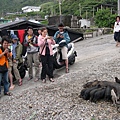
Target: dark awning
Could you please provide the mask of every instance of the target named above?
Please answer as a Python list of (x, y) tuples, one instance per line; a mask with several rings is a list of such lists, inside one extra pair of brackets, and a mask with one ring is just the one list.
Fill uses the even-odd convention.
[[(25, 20), (20, 20), (18, 21), (10, 22), (8, 23), (0, 24), (0, 34), (2, 37), (1, 32), (1, 31), (6, 30), (8, 31), (13, 30), (15, 31), (23, 29), (26, 30), (28, 26), (32, 26), (34, 30), (34, 33), (37, 34), (37, 29), (41, 27), (47, 27), (48, 29), (48, 33), (50, 36), (54, 36), (55, 32), (59, 29), (55, 26), (48, 26), (37, 23), (32, 22)], [(71, 39), (71, 41), (72, 41), (78, 38), (82, 37), (83, 39), (83, 34), (78, 32), (76, 32), (70, 29), (67, 29), (69, 35)], [(17, 32), (16, 33), (17, 35)]]

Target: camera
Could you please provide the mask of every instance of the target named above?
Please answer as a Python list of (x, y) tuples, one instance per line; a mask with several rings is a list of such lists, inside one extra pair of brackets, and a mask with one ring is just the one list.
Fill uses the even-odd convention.
[(48, 47), (48, 42), (45, 43), (46, 47)]
[(11, 52), (11, 49), (8, 49), (8, 52)]

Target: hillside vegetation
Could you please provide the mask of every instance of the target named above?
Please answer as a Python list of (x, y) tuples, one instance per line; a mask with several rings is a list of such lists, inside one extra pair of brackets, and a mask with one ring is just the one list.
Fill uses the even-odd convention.
[[(30, 5), (29, 6), (33, 5), (32, 6), (36, 5), (37, 6), (41, 6), (42, 9), (40, 10), (46, 14), (50, 15), (52, 15), (50, 14), (55, 15), (59, 14), (59, 7), (58, 0), (0, 0), (0, 11), (1, 15), (2, 15), (8, 12), (14, 12), (21, 11), (21, 8), (25, 6), (26, 6)], [(96, 12), (96, 6), (100, 4), (107, 4), (116, 5), (116, 7), (113, 7), (114, 10), (118, 9), (117, 8), (117, 0), (61, 0), (61, 2), (62, 14), (67, 15), (75, 15), (79, 16), (80, 15), (80, 11), (81, 9), (81, 13), (84, 17), (86, 10), (88, 13), (92, 13), (93, 12), (93, 8), (94, 8)], [(87, 15), (91, 16), (91, 14), (89, 14)]]

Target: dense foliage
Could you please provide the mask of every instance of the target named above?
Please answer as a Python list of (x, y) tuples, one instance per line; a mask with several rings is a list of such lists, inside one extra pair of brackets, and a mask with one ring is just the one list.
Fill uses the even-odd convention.
[[(59, 3), (58, 1), (60, 0), (0, 0), (0, 4), (1, 6), (0, 6), (0, 11), (1, 13), (5, 13), (5, 12), (17, 12), (17, 11), (21, 11), (21, 8), (25, 6), (28, 6), (28, 5), (31, 6), (31, 5), (34, 6), (35, 5), (39, 6), (43, 4), (43, 6), (45, 6), (45, 7), (41, 7), (45, 9), (42, 9), (44, 12), (47, 12), (48, 14), (51, 14), (52, 13), (52, 14), (59, 14), (59, 7), (58, 6), (60, 5), (58, 4)], [(100, 4), (111, 4), (111, 5), (116, 5), (117, 6), (117, 0), (61, 0), (62, 14), (80, 15), (80, 9), (83, 16), (83, 17), (87, 9), (88, 13), (91, 13), (93, 11), (93, 6), (95, 8), (95, 11), (96, 11), (96, 6)], [(50, 3), (50, 4), (46, 4), (46, 3)], [(117, 7), (113, 8), (116, 9)], [(47, 5), (45, 6), (45, 4)], [(42, 3), (45, 3), (45, 4)], [(52, 2), (52, 3), (51, 2)], [(53, 12), (53, 13), (52, 13)], [(90, 15), (89, 16), (90, 16)]]
[(95, 19), (96, 25), (99, 27), (113, 27), (114, 21), (115, 23), (115, 17), (118, 15), (114, 14), (111, 14), (111, 11), (108, 9), (102, 9), (104, 10), (99, 10), (96, 14)]
[[(104, 26), (105, 27), (110, 27), (113, 19), (115, 16), (117, 12), (117, 0), (60, 0), (61, 2), (61, 7), (62, 15), (73, 15), (84, 18), (90, 19), (94, 17), (95, 19), (95, 23), (100, 27)], [(10, 12), (20, 12), (22, 7), (27, 6), (41, 6), (41, 8), (40, 12), (34, 13), (27, 13), (28, 17), (29, 15), (33, 16), (38, 15), (42, 17), (43, 17), (46, 15), (52, 16), (55, 15), (59, 15), (59, 0), (0, 0), (0, 6), (1, 4), (0, 11), (0, 16), (5, 16), (5, 13)], [(107, 10), (103, 5), (103, 10), (101, 10), (101, 4), (105, 4), (110, 5)], [(24, 16), (27, 14), (23, 14), (21, 15), (15, 15), (18, 16)], [(111, 8), (112, 10), (112, 15), (111, 12)], [(14, 17), (13, 15), (12, 17)]]

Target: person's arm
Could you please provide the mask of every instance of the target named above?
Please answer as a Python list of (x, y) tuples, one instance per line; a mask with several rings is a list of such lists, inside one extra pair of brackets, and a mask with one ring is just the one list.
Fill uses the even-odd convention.
[(29, 47), (29, 44), (27, 40), (26, 39), (27, 36), (25, 36), (24, 40), (23, 45), (27, 47), (28, 45)]
[(8, 49), (5, 49), (3, 53), (1, 49), (0, 50), (0, 58), (4, 55), (8, 53), (9, 52)]
[(22, 50), (23, 48), (21, 44), (19, 44), (16, 54), (16, 58), (15, 56), (14, 60), (19, 60), (20, 56), (21, 58)]
[(12, 59), (12, 52), (11, 52), (8, 54), (8, 58), (11, 59)]
[(34, 36), (33, 41), (31, 44), (36, 47), (38, 47), (38, 40), (37, 36)]
[(52, 37), (51, 39), (51, 44), (55, 45), (56, 43), (54, 39)]
[(59, 35), (58, 37), (58, 31), (57, 31), (54, 36), (53, 38), (55, 41), (57, 43)]
[(44, 46), (45, 42), (45, 39), (41, 37), (39, 37), (38, 42), (38, 46), (41, 46), (39, 47)]
[(68, 32), (65, 32), (64, 40), (65, 39), (68, 45), (69, 41), (70, 43), (70, 38), (68, 34)]
[(114, 26), (113, 33), (115, 33), (116, 22), (115, 21)]

